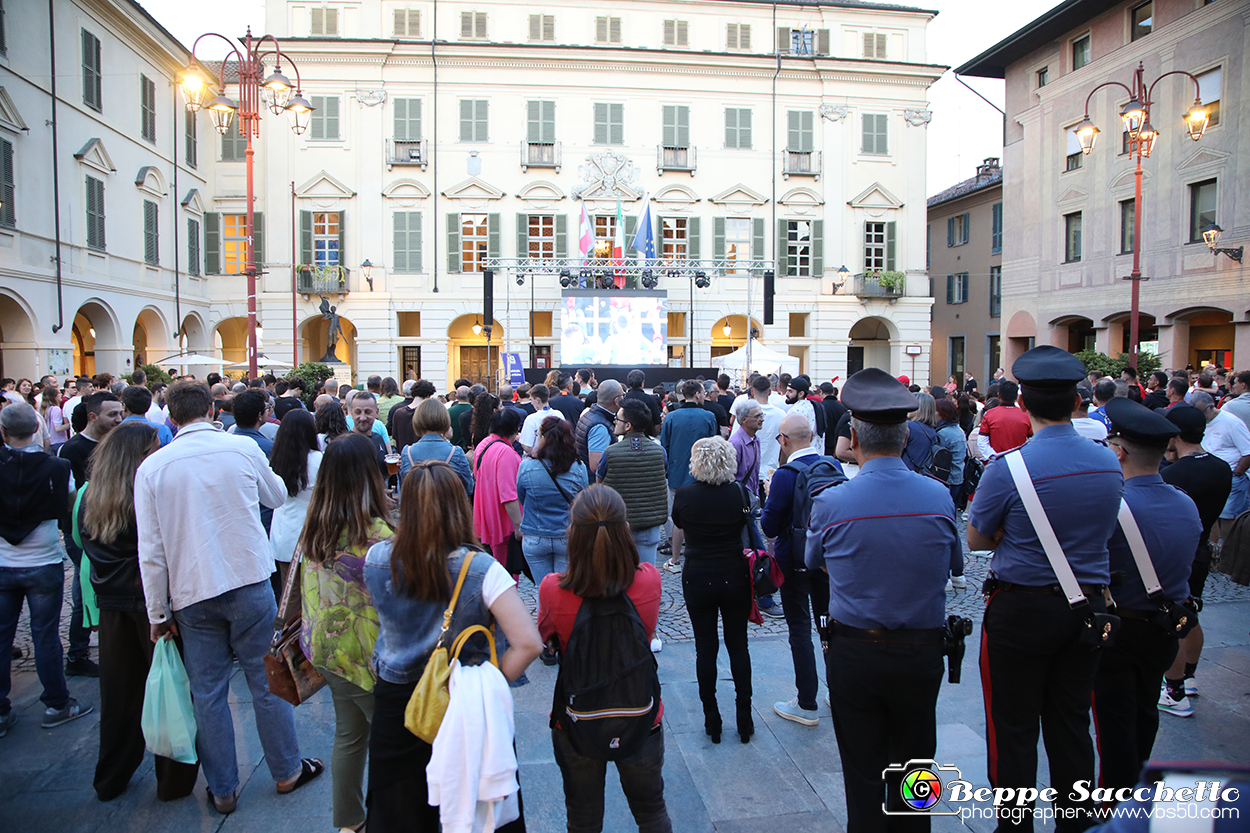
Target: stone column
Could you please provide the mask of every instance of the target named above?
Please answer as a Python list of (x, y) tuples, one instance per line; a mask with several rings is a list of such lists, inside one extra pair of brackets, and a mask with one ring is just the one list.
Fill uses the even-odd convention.
[[(1159, 336), (1159, 355), (1163, 367), (1173, 369), (1183, 368), (1187, 364), (1189, 352), (1189, 322), (1184, 320), (1178, 320), (1169, 325), (1160, 324), (1158, 328)], [(1246, 343), (1246, 355), (1250, 356), (1250, 343)], [(1240, 336), (1240, 326), (1238, 334)]]

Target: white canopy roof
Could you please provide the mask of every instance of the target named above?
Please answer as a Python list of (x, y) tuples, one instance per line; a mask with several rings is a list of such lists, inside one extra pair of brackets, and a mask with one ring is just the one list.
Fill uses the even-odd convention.
[(713, 358), (711, 362), (712, 366), (721, 368), (723, 372), (743, 379), (753, 371), (763, 374), (786, 373), (797, 376), (800, 372), (799, 358), (771, 350), (757, 339), (752, 339), (750, 343), (750, 358), (748, 367), (748, 350), (746, 345), (731, 353)]

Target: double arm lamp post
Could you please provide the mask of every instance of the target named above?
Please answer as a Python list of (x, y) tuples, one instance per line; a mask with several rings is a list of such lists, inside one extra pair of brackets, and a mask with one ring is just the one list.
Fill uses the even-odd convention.
[[(1195, 84), (1195, 102), (1184, 118), (1189, 135), (1195, 142), (1201, 138), (1208, 124), (1209, 112), (1202, 104), (1198, 79), (1190, 73), (1177, 70), (1164, 73), (1147, 86), (1145, 82), (1144, 66), (1141, 62), (1133, 74), (1132, 88), (1118, 81), (1106, 82), (1095, 87), (1087, 96), (1084, 119), (1076, 130), (1082, 152), (1087, 155), (1092, 151), (1099, 131), (1089, 116), (1089, 103), (1095, 93), (1106, 87), (1113, 86), (1122, 88), (1129, 94), (1130, 100), (1121, 110), (1120, 115), (1129, 144), (1129, 152), (1136, 158), (1132, 272), (1127, 279), (1131, 282), (1130, 345), (1130, 366), (1136, 370), (1138, 362), (1139, 332), (1139, 294), (1142, 277), (1140, 269), (1142, 199), (1142, 159), (1150, 156), (1159, 133), (1151, 125), (1151, 111), (1155, 86), (1164, 78), (1173, 75), (1184, 75)], [(1204, 238), (1213, 249), (1212, 239), (1204, 230)], [(1218, 232), (1213, 239), (1218, 241)]]

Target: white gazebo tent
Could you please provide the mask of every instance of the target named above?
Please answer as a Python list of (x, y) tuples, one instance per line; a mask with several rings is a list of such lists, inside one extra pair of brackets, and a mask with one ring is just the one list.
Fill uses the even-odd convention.
[(711, 360), (712, 366), (717, 367), (740, 383), (744, 382), (750, 373), (772, 374), (789, 373), (796, 376), (801, 372), (798, 358), (771, 350), (758, 340), (754, 338), (750, 344), (723, 356), (716, 357)]

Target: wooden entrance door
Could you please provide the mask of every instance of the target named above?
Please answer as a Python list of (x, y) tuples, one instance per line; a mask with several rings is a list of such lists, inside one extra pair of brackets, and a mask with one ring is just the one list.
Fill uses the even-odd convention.
[(495, 370), (499, 365), (499, 348), (495, 346), (461, 346), (460, 351), (460, 372), (461, 376), (473, 382), (484, 384), (490, 392), (495, 390)]

